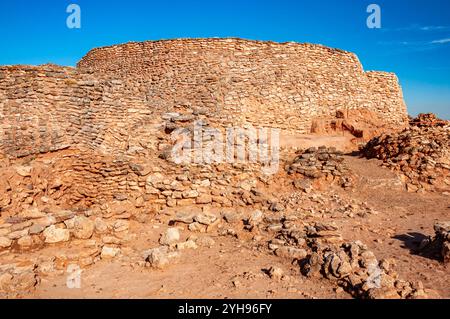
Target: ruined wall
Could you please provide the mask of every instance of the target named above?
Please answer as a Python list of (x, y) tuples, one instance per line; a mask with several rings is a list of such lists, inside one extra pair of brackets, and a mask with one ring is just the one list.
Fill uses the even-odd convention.
[(223, 126), (250, 123), (256, 126), (280, 128), (292, 133), (310, 133), (313, 119), (323, 117), (334, 117), (337, 110), (364, 109), (383, 119), (385, 127), (399, 129), (407, 124), (407, 113), (397, 78), (393, 74), (376, 72), (365, 73), (355, 54), (318, 45), (290, 43), (284, 44), (233, 39), (201, 39), (197, 40), (176, 40), (134, 43), (91, 50), (80, 62), (77, 69), (47, 65), (38, 67), (20, 66), (0, 67), (0, 152), (10, 157), (18, 157), (58, 150), (70, 147), (94, 149), (101, 152), (122, 154), (131, 150), (156, 150), (155, 137), (163, 124), (162, 116), (167, 112), (194, 113), (201, 109), (212, 125)]
[[(108, 80), (85, 73), (80, 73), (77, 69), (48, 65), (38, 67), (20, 66), (0, 67), (0, 152), (10, 157), (22, 157), (30, 155), (55, 151), (70, 147), (94, 149), (99, 151), (120, 153), (128, 149), (131, 137), (130, 132), (138, 132), (140, 127), (153, 128), (154, 116), (152, 115), (156, 110), (144, 100), (142, 92), (136, 92), (136, 87), (119, 80)], [(141, 139), (147, 135), (142, 134)]]

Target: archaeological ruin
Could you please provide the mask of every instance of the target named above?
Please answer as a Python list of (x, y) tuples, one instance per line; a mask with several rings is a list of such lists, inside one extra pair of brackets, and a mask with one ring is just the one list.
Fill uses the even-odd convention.
[[(410, 215), (400, 205), (412, 204), (411, 196), (425, 196), (423, 202), (438, 205), (434, 217), (441, 218), (445, 196), (450, 195), (450, 123), (424, 115), (413, 121), (409, 118), (398, 78), (392, 73), (364, 70), (356, 54), (315, 44), (285, 43), (213, 38), (164, 40), (125, 44), (93, 49), (74, 68), (49, 64), (38, 66), (0, 66), (0, 296), (29, 296), (40, 291), (41, 279), (62, 276), (70, 264), (85, 269), (117, 261), (151, 275), (153, 270), (167, 269), (191, 250), (214, 249), (217, 240), (225, 247), (239, 243), (253, 252), (279, 257), (308, 280), (330, 279), (330, 294), (344, 293), (357, 298), (420, 298), (437, 293), (449, 297), (450, 291), (444, 281), (432, 286), (412, 281), (407, 271), (398, 276), (385, 248), (362, 244), (356, 236), (392, 238), (390, 221), (378, 220), (384, 213)], [(266, 175), (259, 162), (239, 161), (178, 163), (172, 158), (178, 131), (194, 137), (195, 123), (202, 123), (201, 141), (194, 139), (188, 150), (198, 143), (208, 144), (215, 138), (210, 129), (224, 132), (231, 127), (277, 129), (280, 135), (278, 171)], [(449, 260), (448, 226), (438, 228), (443, 260), (436, 261), (436, 269), (444, 269)], [(270, 268), (268, 278), (279, 278), (281, 284), (289, 281), (279, 268)], [(233, 136), (231, 144), (249, 149), (249, 139)], [(374, 267), (380, 270), (381, 282), (369, 285)], [(392, 192), (402, 194), (402, 202), (390, 206)], [(231, 288), (238, 290), (246, 279), (233, 277)], [(256, 140), (259, 146), (273, 143), (259, 135)], [(360, 227), (357, 231), (349, 227), (356, 218)], [(203, 261), (201, 255), (191, 260)]]

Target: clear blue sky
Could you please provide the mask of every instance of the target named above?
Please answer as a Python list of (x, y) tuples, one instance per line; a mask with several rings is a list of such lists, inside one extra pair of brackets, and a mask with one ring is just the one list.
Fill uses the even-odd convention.
[[(381, 70), (395, 72), (399, 76), (410, 113), (434, 112), (450, 120), (450, 0), (248, 0), (126, 0), (42, 0), (36, 1), (22, 0), (0, 1), (0, 65), (53, 63), (73, 66), (90, 48), (126, 42), (186, 37), (237, 37), (261, 40), (309, 42), (322, 44), (354, 52), (358, 55), (366, 70)], [(82, 28), (78, 30), (66, 28), (66, 7), (72, 3), (80, 5), (82, 12)], [(369, 29), (366, 25), (367, 14), (366, 9), (371, 2), (381, 6), (382, 29)]]

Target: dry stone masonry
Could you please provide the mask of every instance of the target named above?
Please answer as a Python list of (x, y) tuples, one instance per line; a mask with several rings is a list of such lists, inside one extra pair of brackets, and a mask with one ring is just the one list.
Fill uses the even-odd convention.
[[(297, 152), (298, 155), (294, 158), (293, 163), (287, 166), (286, 169), (289, 174), (293, 174), (298, 173), (312, 179), (324, 178), (330, 181), (337, 181), (342, 186), (347, 188), (351, 186), (351, 179), (347, 167), (345, 166), (342, 152), (338, 151), (333, 147), (328, 148), (324, 146), (317, 148), (313, 147), (303, 151)], [(294, 186), (301, 189), (305, 187), (305, 182), (300, 183), (294, 180)]]
[[(432, 129), (424, 117), (402, 133), (396, 133), (410, 125), (398, 80), (394, 74), (382, 72), (365, 72), (355, 54), (319, 45), (252, 41), (236, 39), (182, 39), (125, 44), (91, 50), (74, 68), (53, 65), (0, 67), (0, 259), (0, 296), (16, 296), (31, 290), (48, 276), (65, 273), (70, 265), (87, 267), (101, 260), (116, 260), (144, 271), (160, 271), (185, 258), (190, 250), (208, 249), (229, 236), (301, 268), (306, 276), (322, 275), (355, 297), (374, 298), (382, 297), (415, 298), (424, 296), (423, 286), (398, 279), (389, 262), (377, 260), (372, 252), (360, 242), (345, 242), (339, 226), (322, 219), (363, 218), (378, 213), (367, 204), (346, 199), (346, 190), (354, 188), (352, 171), (346, 165), (346, 156), (334, 147), (280, 147), (280, 169), (272, 175), (264, 173), (260, 163), (175, 163), (173, 158), (174, 132), (183, 131), (195, 142), (195, 124), (203, 124), (201, 142), (207, 144), (212, 138), (210, 127), (222, 132), (232, 127), (278, 128), (284, 136), (349, 134), (360, 142), (382, 133), (392, 134), (369, 142), (370, 154), (405, 172), (406, 164), (445, 169), (450, 164), (437, 159), (438, 147), (448, 142), (447, 124), (432, 119)], [(439, 250), (448, 263), (448, 228), (439, 228)], [(374, 264), (381, 272), (381, 290), (367, 286)], [(268, 269), (268, 277), (281, 281), (286, 277), (281, 268), (274, 266)], [(408, 143), (423, 135), (423, 129), (430, 141), (413, 150)], [(157, 233), (153, 244), (135, 243)], [(248, 147), (247, 142), (236, 139), (231, 145)], [(268, 146), (271, 141), (260, 138), (260, 143)]]
[(334, 119), (337, 112), (354, 111), (368, 112), (364, 118), (370, 122), (383, 122), (386, 128), (399, 128), (407, 125), (407, 113), (397, 78), (394, 74), (381, 72), (365, 72), (354, 54), (313, 44), (259, 42), (234, 39), (186, 39), (135, 43), (95, 49), (80, 61), (77, 68), (60, 67), (54, 65), (32, 66), (5, 66), (0, 68), (1, 151), (6, 156), (19, 157), (73, 147), (86, 147), (101, 152), (122, 153), (147, 146), (153, 142), (152, 137), (164, 112), (178, 111), (184, 114), (206, 111), (219, 126), (236, 125), (247, 123), (258, 126), (279, 128), (291, 133), (309, 133), (315, 120)]

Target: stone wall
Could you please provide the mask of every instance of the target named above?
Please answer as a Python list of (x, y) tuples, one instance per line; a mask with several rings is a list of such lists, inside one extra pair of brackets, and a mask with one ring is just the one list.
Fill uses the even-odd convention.
[(258, 126), (279, 128), (294, 134), (310, 132), (314, 118), (335, 117), (336, 111), (362, 109), (383, 120), (386, 129), (397, 129), (407, 125), (407, 112), (396, 76), (390, 73), (364, 72), (355, 54), (312, 44), (260, 42), (235, 39), (199, 39), (195, 40), (176, 40), (133, 43), (91, 50), (75, 68), (46, 65), (37, 67), (25, 66), (12, 66), (0, 67), (0, 117), (1, 153), (9, 157), (20, 157), (64, 149), (69, 147), (94, 149), (104, 153), (123, 153), (132, 150), (155, 149), (155, 138), (163, 122), (162, 117), (166, 112), (194, 113), (201, 109), (212, 125), (223, 126), (248, 123)]
[[(140, 92), (136, 92), (135, 87), (119, 80), (108, 80), (86, 73), (82, 73), (75, 69), (50, 65), (37, 67), (25, 66), (0, 67), (0, 116), (1, 152), (9, 157), (24, 157), (30, 155), (55, 151), (71, 147), (80, 149), (85, 148), (103, 152), (122, 151), (128, 148), (131, 130), (135, 132), (141, 127), (151, 128), (155, 110), (145, 100)], [(146, 138), (143, 133), (140, 138)]]
[(169, 108), (187, 104), (221, 112), (217, 115), (233, 123), (244, 121), (260, 126), (275, 127), (298, 133), (309, 133), (311, 126), (311, 121), (316, 117), (333, 115), (338, 110), (361, 108), (369, 109), (384, 119), (387, 125), (392, 127), (405, 126), (407, 122), (406, 109), (398, 80), (394, 74), (382, 72), (364, 72), (358, 58), (352, 53), (311, 44), (260, 42), (235, 39), (213, 39), (191, 40), (187, 39), (138, 43), (95, 49), (88, 53), (77, 66), (83, 70), (91, 70), (96, 74), (107, 75), (124, 79), (133, 79), (139, 85), (145, 83), (148, 87), (149, 98), (163, 101)]

